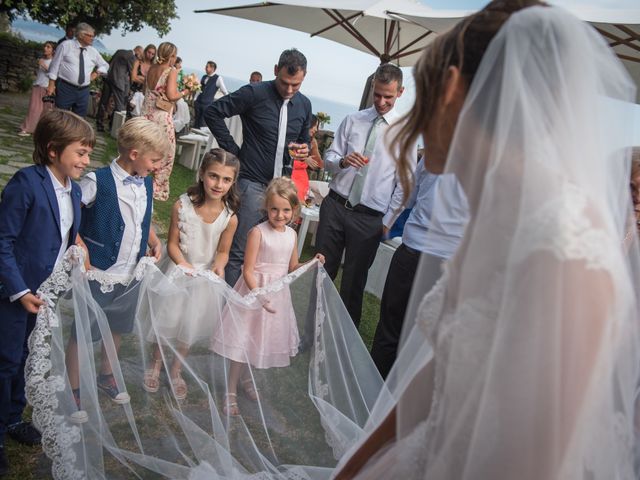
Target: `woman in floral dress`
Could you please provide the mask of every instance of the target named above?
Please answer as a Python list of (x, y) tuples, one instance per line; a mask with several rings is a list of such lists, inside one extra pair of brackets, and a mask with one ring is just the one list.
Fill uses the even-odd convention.
[(177, 84), (177, 71), (174, 66), (177, 56), (177, 47), (169, 42), (164, 42), (159, 45), (157, 52), (156, 63), (150, 67), (146, 79), (146, 90), (142, 113), (144, 117), (162, 126), (165, 130), (170, 143), (171, 147), (161, 165), (154, 173), (154, 200), (167, 201), (169, 197), (169, 180), (172, 170), (175, 154), (175, 131), (172, 117), (173, 113), (173, 107), (168, 111), (158, 107), (158, 98), (163, 99), (173, 103), (182, 98), (189, 93), (188, 89), (179, 92)]

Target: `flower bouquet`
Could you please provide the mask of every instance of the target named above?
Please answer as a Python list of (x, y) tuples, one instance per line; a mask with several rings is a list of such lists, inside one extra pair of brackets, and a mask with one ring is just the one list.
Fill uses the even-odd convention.
[(187, 75), (183, 77), (183, 83), (185, 88), (189, 90), (189, 97), (193, 97), (195, 93), (201, 90), (201, 86), (200, 81), (196, 75), (192, 73)]

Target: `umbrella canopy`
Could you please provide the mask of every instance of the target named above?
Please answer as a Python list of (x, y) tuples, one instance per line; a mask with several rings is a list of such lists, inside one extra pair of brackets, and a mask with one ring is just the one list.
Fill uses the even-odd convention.
[[(579, 18), (591, 24), (603, 37), (621, 60), (638, 86), (638, 98), (640, 102), (640, 9), (617, 9), (613, 10), (597, 9), (574, 5), (567, 9)], [(403, 12), (399, 9), (391, 7), (386, 13), (389, 17), (413, 23), (436, 33), (445, 31), (470, 12), (450, 11), (434, 11), (425, 7), (419, 14), (417, 9), (412, 13)]]
[(386, 15), (389, 9), (405, 15), (414, 16), (434, 11), (412, 0), (319, 0), (295, 1), (281, 0), (277, 2), (250, 3), (233, 7), (196, 10), (196, 13), (212, 13), (251, 20), (304, 32), (339, 43), (376, 56), (382, 62), (392, 62), (400, 66), (412, 66), (416, 61), (422, 49), (431, 42), (437, 32), (415, 23)]

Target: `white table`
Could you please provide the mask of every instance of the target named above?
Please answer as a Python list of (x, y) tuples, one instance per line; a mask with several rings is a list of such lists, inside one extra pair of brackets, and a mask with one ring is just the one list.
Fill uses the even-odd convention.
[(197, 170), (199, 166), (200, 154), (202, 148), (206, 146), (208, 139), (205, 135), (189, 134), (176, 138), (176, 144), (181, 147), (181, 152), (178, 158), (179, 163), (192, 170)]
[(301, 210), (301, 214), (302, 222), (298, 234), (298, 242), (297, 246), (298, 252), (298, 257), (300, 258), (306, 237), (310, 224), (319, 222), (319, 209), (318, 205), (313, 207), (303, 207)]

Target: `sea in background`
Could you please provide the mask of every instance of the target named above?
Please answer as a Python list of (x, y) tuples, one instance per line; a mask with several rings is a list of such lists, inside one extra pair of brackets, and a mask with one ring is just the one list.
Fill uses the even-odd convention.
[[(14, 20), (11, 26), (13, 32), (25, 39), (39, 42), (43, 42), (51, 40), (56, 41), (64, 36), (64, 31), (54, 26), (46, 25), (20, 18)], [(358, 105), (351, 105), (333, 101), (329, 99), (305, 94), (312, 103), (313, 112), (323, 112), (329, 115), (331, 119), (323, 128), (335, 131), (346, 115), (355, 111), (358, 109)], [(220, 72), (224, 79), (225, 84), (230, 92), (234, 91), (248, 82), (248, 79), (244, 80), (226, 76), (224, 72)], [(111, 54), (115, 52), (106, 45), (97, 39), (93, 41), (96, 49), (102, 53)], [(203, 75), (204, 71), (200, 69), (195, 69), (185, 65), (183, 69), (186, 74), (194, 73), (199, 76)], [(302, 90), (304, 93), (304, 85)]]

